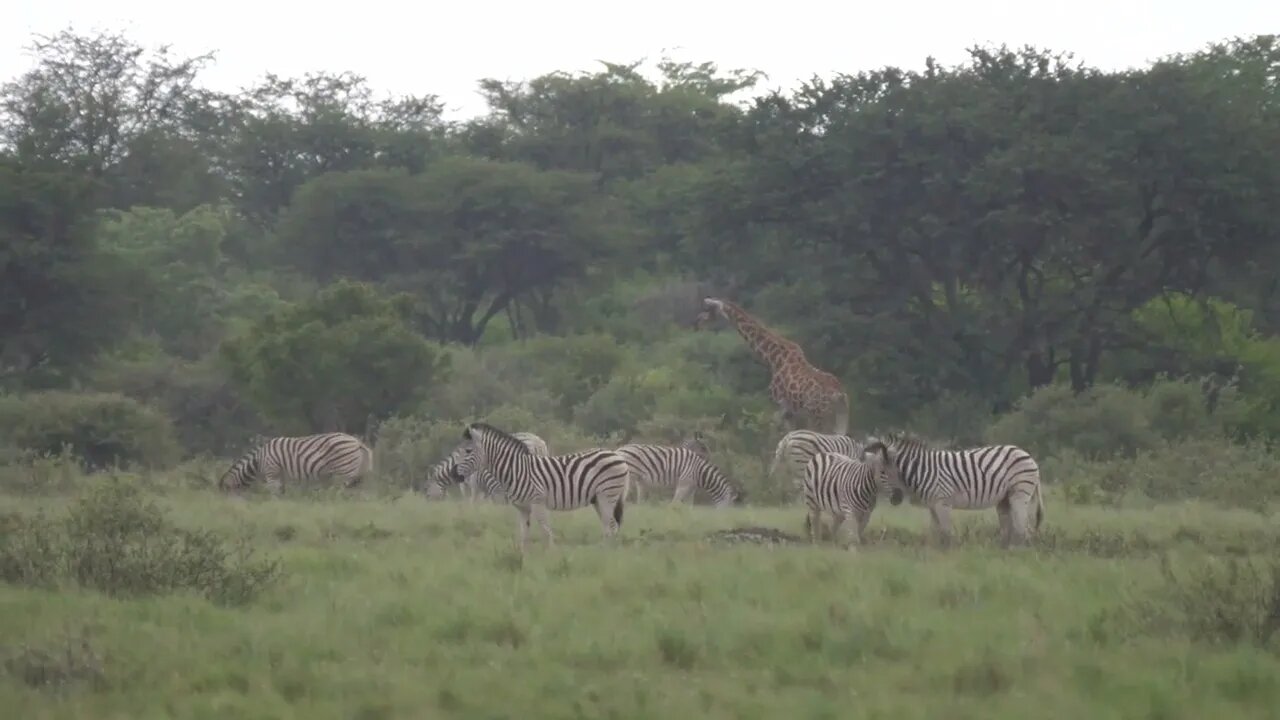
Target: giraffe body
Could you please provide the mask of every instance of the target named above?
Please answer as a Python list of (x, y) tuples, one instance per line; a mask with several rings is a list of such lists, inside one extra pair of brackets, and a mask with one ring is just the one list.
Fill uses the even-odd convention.
[(772, 376), (769, 386), (770, 397), (778, 407), (782, 420), (793, 429), (807, 429), (836, 434), (846, 434), (849, 406), (847, 394), (838, 378), (812, 365), (799, 345), (771, 330), (736, 304), (726, 300), (708, 297), (704, 299), (704, 308), (695, 321), (695, 329), (699, 329), (716, 316), (723, 317), (733, 324), (748, 346), (770, 369)]

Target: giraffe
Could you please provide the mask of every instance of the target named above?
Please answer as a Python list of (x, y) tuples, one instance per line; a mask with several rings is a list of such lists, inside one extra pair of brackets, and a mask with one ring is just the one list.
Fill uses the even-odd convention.
[(700, 330), (717, 315), (732, 323), (750, 348), (770, 369), (772, 377), (769, 387), (771, 398), (779, 407), (777, 418), (794, 429), (808, 429), (842, 435), (847, 431), (849, 400), (838, 378), (810, 364), (800, 346), (772, 331), (733, 302), (707, 296), (703, 301), (703, 309), (694, 321), (694, 330)]

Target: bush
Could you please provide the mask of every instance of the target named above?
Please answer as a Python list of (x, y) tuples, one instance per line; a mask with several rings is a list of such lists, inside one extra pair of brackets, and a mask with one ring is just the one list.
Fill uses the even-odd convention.
[(1060, 482), (1065, 486), (1067, 499), (1079, 503), (1118, 504), (1128, 499), (1143, 498), (1156, 501), (1175, 501), (1196, 498), (1231, 506), (1266, 512), (1280, 494), (1280, 458), (1259, 443), (1236, 444), (1221, 434), (1161, 443), (1132, 457), (1090, 462), (1077, 452), (1062, 452), (1039, 461), (1045, 482)]
[(1163, 441), (1179, 441), (1200, 436), (1220, 437), (1236, 422), (1243, 408), (1233, 391), (1219, 392), (1212, 410), (1199, 383), (1185, 380), (1159, 380), (1143, 391), (1133, 390), (1112, 384), (1096, 386), (1078, 394), (1065, 385), (1048, 385), (1021, 400), (1012, 411), (992, 423), (985, 434), (986, 442), (1016, 443), (1041, 458), (1068, 451), (1079, 453), (1088, 459), (1101, 460), (1119, 457), (1133, 457), (1161, 446)]
[(168, 465), (178, 459), (179, 449), (170, 420), (157, 410), (117, 393), (78, 393), (63, 391), (47, 391), (23, 395), (0, 398), (0, 433), (15, 445), (42, 455), (59, 455), (66, 446), (91, 469), (131, 465), (153, 467)]
[(1135, 610), (1155, 625), (1163, 624), (1200, 642), (1233, 644), (1246, 643), (1277, 651), (1280, 647), (1276, 640), (1280, 635), (1280, 562), (1272, 561), (1262, 568), (1256, 561), (1229, 558), (1224, 561), (1211, 560), (1181, 577), (1165, 555), (1160, 566), (1167, 585), (1163, 593), (1164, 603), (1140, 602)]
[(0, 524), (0, 577), (7, 582), (32, 586), (48, 586), (62, 578), (113, 596), (134, 597), (192, 590), (220, 604), (235, 605), (250, 601), (280, 577), (280, 568), (276, 560), (253, 561), (251, 550), (242, 543), (231, 545), (209, 531), (192, 531), (174, 526), (156, 505), (145, 500), (133, 485), (108, 481), (77, 500), (67, 517), (55, 522), (42, 516), (7, 515)]
[(92, 380), (94, 387), (123, 394), (163, 410), (172, 421), (179, 441), (187, 453), (227, 453), (236, 450), (248, 434), (267, 432), (263, 420), (232, 386), (225, 372), (212, 356), (199, 361), (188, 361), (161, 353), (152, 352), (133, 357), (110, 357), (98, 366)]

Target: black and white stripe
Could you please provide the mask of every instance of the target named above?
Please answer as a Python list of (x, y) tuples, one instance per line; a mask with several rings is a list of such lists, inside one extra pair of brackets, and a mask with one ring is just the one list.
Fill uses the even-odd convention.
[(794, 430), (784, 435), (777, 445), (773, 461), (769, 469), (769, 475), (773, 476), (780, 466), (784, 468), (787, 474), (798, 487), (802, 486), (804, 479), (806, 466), (812, 457), (820, 453), (836, 453), (852, 458), (859, 458), (862, 453), (862, 444), (847, 435), (839, 434), (828, 434), (807, 430)]
[(371, 449), (357, 437), (343, 433), (324, 433), (306, 436), (268, 438), (237, 460), (219, 480), (218, 485), (225, 490), (241, 490), (251, 483), (263, 478), (267, 487), (277, 494), (282, 491), (284, 479), (309, 482), (325, 478), (341, 479), (346, 488), (361, 482), (364, 476), (373, 470), (373, 458)]
[[(1034, 511), (1035, 530), (1040, 528), (1044, 513), (1040, 473), (1037, 461), (1026, 451), (1014, 445), (996, 445), (957, 450), (944, 450), (929, 447), (922, 439), (896, 433), (881, 441), (873, 440), (867, 444), (867, 452), (885, 450), (889, 461), (896, 467), (899, 487), (913, 503), (928, 506), (935, 530), (944, 544), (949, 544), (951, 539), (950, 509), (998, 509), (1002, 545), (1008, 547), (1013, 540), (1025, 545), (1030, 535), (1030, 515)], [(893, 504), (901, 503), (901, 494), (895, 493)]]
[(743, 500), (744, 492), (729, 481), (722, 471), (704, 456), (686, 446), (679, 447), (648, 444), (629, 444), (618, 447), (617, 452), (627, 460), (630, 471), (630, 486), (635, 487), (637, 503), (642, 499), (642, 487), (675, 487), (672, 504), (681, 503), (696, 487), (705, 492), (716, 507), (723, 507)]
[(554, 542), (548, 516), (548, 509), (567, 511), (591, 505), (596, 508), (605, 538), (613, 537), (620, 527), (629, 473), (627, 460), (615, 451), (596, 449), (563, 455), (535, 456), (526, 445), (514, 437), (486, 423), (473, 423), (465, 429), (456, 471), (465, 475), (475, 468), (488, 468), (505, 490), (508, 501), (519, 510), (518, 534), (520, 550), (524, 549), (531, 517), (536, 515), (550, 545)]
[(848, 517), (852, 516), (856, 523), (854, 535), (857, 543), (863, 542), (867, 524), (881, 494), (891, 491), (895, 484), (891, 477), (894, 470), (882, 448), (857, 459), (838, 453), (820, 452), (812, 456), (805, 467), (803, 483), (804, 500), (807, 508), (806, 527), (811, 541), (816, 541), (822, 527), (821, 518), (824, 511), (833, 516), (832, 538), (837, 540), (839, 529)]
[[(488, 498), (496, 498), (506, 503), (505, 491), (492, 472), (485, 468), (474, 468), (470, 474), (464, 476), (457, 471), (458, 460), (462, 457), (462, 448), (456, 448), (453, 452), (429, 471), (425, 491), (428, 498), (442, 498), (450, 487), (459, 486), (464, 496), (473, 503), (477, 496)], [(548, 444), (536, 434), (525, 432), (517, 432), (510, 434), (525, 444), (534, 455), (550, 456)]]

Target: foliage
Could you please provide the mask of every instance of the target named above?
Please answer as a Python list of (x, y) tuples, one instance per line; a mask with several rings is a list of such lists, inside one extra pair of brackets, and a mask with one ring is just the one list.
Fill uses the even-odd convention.
[(1197, 437), (1221, 437), (1239, 415), (1234, 393), (1221, 393), (1212, 409), (1200, 385), (1189, 381), (1160, 380), (1145, 390), (1129, 390), (1115, 384), (1098, 385), (1076, 394), (1066, 385), (1047, 385), (1019, 401), (1013, 411), (1000, 417), (987, 430), (986, 441), (1020, 445), (1037, 456), (1050, 456), (1063, 451), (1073, 451), (1091, 459), (1135, 456), (1138, 452), (1155, 448), (1162, 440), (1178, 442)]
[(75, 393), (63, 391), (40, 392), (0, 397), (0, 433), (12, 444), (38, 453), (57, 455), (66, 447), (88, 467), (103, 468), (116, 465), (154, 467), (166, 466), (176, 460), (179, 450), (169, 418), (154, 408), (117, 393)]
[(144, 498), (135, 486), (107, 481), (79, 498), (66, 517), (56, 521), (42, 516), (9, 515), (0, 524), (0, 578), (10, 583), (43, 587), (64, 579), (118, 597), (135, 597), (184, 591), (195, 591), (220, 604), (235, 605), (246, 603), (277, 581), (282, 571), (275, 560), (256, 561), (245, 544), (230, 545), (213, 531), (193, 531), (175, 526), (158, 506)]
[[(310, 713), (338, 717), (501, 717), (522, 701), (549, 715), (693, 717), (788, 716), (800, 705), (813, 715), (838, 717), (852, 706), (881, 717), (1034, 717), (1271, 715), (1279, 696), (1280, 658), (1246, 636), (1204, 642), (1186, 623), (1150, 624), (1150, 617), (1179, 619), (1181, 600), (1161, 571), (1161, 554), (1172, 554), (1180, 585), (1192, 588), (1200, 567), (1212, 564), (1223, 581), (1231, 555), (1254, 566), (1265, 579), (1280, 539), (1276, 517), (1190, 504), (1138, 510), (1067, 506), (1051, 494), (1044, 541), (1034, 552), (998, 553), (995, 514), (953, 513), (961, 541), (946, 553), (931, 547), (924, 509), (876, 507), (868, 532), (871, 543), (854, 555), (832, 547), (770, 546), (720, 541), (718, 531), (756, 527), (794, 535), (804, 523), (802, 508), (628, 507), (617, 547), (602, 547), (593, 510), (550, 515), (560, 548), (550, 552), (535, 542), (523, 558), (511, 551), (516, 511), (506, 506), (377, 498), (324, 502), (296, 499), (247, 503), (176, 488), (163, 498), (174, 520), (245, 540), (288, 563), (289, 577), (253, 602), (228, 611), (185, 593), (126, 601), (87, 591), (58, 594), (0, 583), (2, 644), (54, 649), (61, 633), (89, 624), (108, 684), (55, 698), (17, 678), (0, 677), (0, 696), (16, 716), (92, 716), (106, 705), (132, 717)], [(1237, 591), (1211, 605), (1212, 591), (1201, 592), (1205, 610), (1263, 596), (1244, 571)], [(7, 508), (24, 514), (47, 505), (47, 500), (5, 498)], [(1141, 601), (1146, 612), (1098, 622)]]
[[(480, 82), (488, 113), (452, 123), (437, 96), (380, 94), (364, 77), (338, 69), (289, 77), (272, 74), (234, 93), (207, 86), (212, 55), (182, 56), (114, 34), (65, 31), (33, 41), (34, 64), (0, 89), (0, 386), (6, 391), (118, 392), (169, 415), (185, 452), (233, 455), (253, 433), (364, 432), (396, 415), (440, 427), (493, 414), (595, 445), (698, 428), (717, 438), (719, 459), (759, 498), (784, 499), (757, 468), (777, 441), (766, 371), (732, 331), (692, 333), (688, 326), (705, 295), (729, 296), (801, 345), (812, 362), (841, 378), (850, 394), (852, 433), (902, 426), (961, 445), (993, 440), (1024, 443), (1049, 462), (1140, 463), (1190, 439), (1227, 437), (1247, 454), (1280, 435), (1280, 287), (1271, 271), (1279, 261), (1280, 105), (1274, 101), (1280, 44), (1272, 34), (1233, 39), (1121, 71), (1102, 70), (1054, 48), (974, 46), (963, 60), (817, 77), (791, 92), (758, 89), (759, 73), (663, 56), (656, 63), (603, 61), (590, 71)], [(1238, 503), (1239, 487), (1179, 480), (1177, 486)], [(36, 467), (18, 448), (22, 476), (57, 475)], [(1142, 492), (1186, 496), (1141, 480)]]
[(450, 358), (413, 331), (403, 298), (386, 298), (365, 284), (339, 281), (319, 291), (311, 301), (289, 305), (263, 318), (242, 334), (232, 337), (223, 346), (223, 355), (231, 377), (258, 406), (263, 415), (299, 433), (345, 431), (362, 435), (369, 421), (414, 406), (426, 389), (446, 378)]

